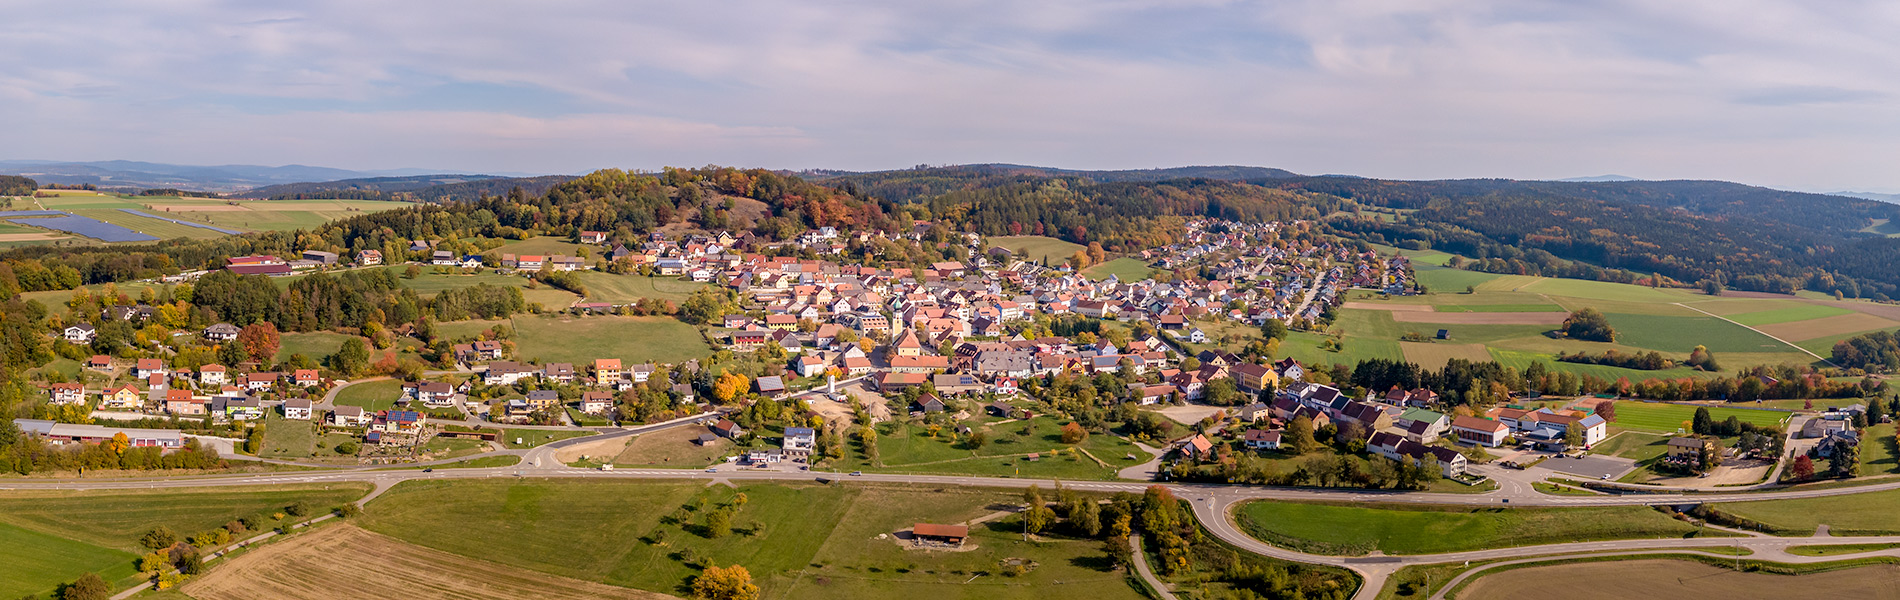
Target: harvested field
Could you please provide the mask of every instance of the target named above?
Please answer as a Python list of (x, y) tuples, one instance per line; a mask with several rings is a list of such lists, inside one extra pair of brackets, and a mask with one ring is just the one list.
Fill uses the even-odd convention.
[(1851, 301), (1817, 300), (1818, 303), (1868, 314), (1892, 320), (1900, 321), (1900, 305), (1890, 304), (1882, 304), (1864, 301)]
[(1900, 326), (1898, 322), (1863, 312), (1855, 312), (1847, 314), (1808, 320), (1762, 325), (1754, 327), (1758, 331), (1791, 342)]
[(1518, 569), (1478, 578), (1456, 595), (1464, 600), (1487, 600), (1525, 597), (1526, 590), (1536, 590), (1535, 596), (1543, 600), (1578, 600), (1604, 598), (1670, 598), (1674, 600), (1728, 600), (1736, 598), (1900, 598), (1900, 586), (1894, 583), (1900, 576), (1900, 565), (1877, 565), (1832, 572), (1798, 576), (1738, 572), (1691, 561), (1669, 560), (1635, 560), (1557, 565)]
[(583, 456), (591, 458), (614, 456), (620, 455), (637, 436), (626, 436), (617, 438), (594, 441), (560, 449), (556, 453), (556, 459), (562, 463), (570, 463), (580, 460)]
[(1400, 346), (1407, 361), (1415, 363), (1423, 367), (1435, 370), (1443, 368), (1453, 357), (1479, 363), (1492, 361), (1494, 359), (1484, 344), (1464, 344), (1409, 342), (1401, 341)]
[(351, 600), (359, 598), (388, 597), (424, 600), (444, 600), (536, 598), (542, 600), (608, 598), (643, 599), (672, 598), (667, 595), (553, 576), (421, 547), (341, 524), (299, 536), (296, 540), (273, 544), (239, 556), (188, 583), (181, 591), (198, 600), (246, 600), (257, 598), (312, 600)]
[(0, 234), (0, 242), (35, 241), (46, 241), (62, 239), (68, 239), (64, 236), (47, 232), (36, 232), (30, 233), (20, 233)]
[(1427, 313), (1415, 311), (1394, 311), (1392, 315), (1395, 321), (1417, 323), (1465, 324), (1536, 325), (1560, 325), (1569, 314), (1562, 312), (1491, 312)]
[(1432, 305), (1410, 304), (1400, 304), (1369, 302), (1347, 302), (1342, 304), (1340, 308), (1351, 309), (1380, 310), (1398, 312), (1402, 311), (1430, 313), (1436, 311)]
[(242, 206), (225, 204), (154, 204), (150, 206), (154, 211), (165, 212), (237, 212), (251, 210)]
[(710, 429), (702, 426), (687, 426), (633, 436), (629, 444), (610, 461), (617, 465), (674, 468), (703, 468), (734, 452), (735, 446), (732, 441), (721, 438), (706, 446), (700, 446), (694, 441), (702, 434), (710, 433)]

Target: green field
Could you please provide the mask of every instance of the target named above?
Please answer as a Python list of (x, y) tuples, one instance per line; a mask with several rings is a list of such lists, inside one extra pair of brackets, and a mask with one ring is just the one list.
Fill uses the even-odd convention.
[[(1697, 410), (1695, 406), (1662, 403), (1650, 403), (1631, 401), (1619, 401), (1614, 405), (1617, 419), (1613, 422), (1614, 426), (1626, 429), (1656, 433), (1675, 433), (1679, 428), (1686, 431)], [(1780, 427), (1788, 413), (1778, 411), (1756, 410), (1715, 406), (1710, 406), (1709, 410), (1713, 419), (1720, 422), (1733, 415), (1742, 421), (1763, 426)]]
[(1563, 312), (1563, 307), (1555, 304), (1529, 303), (1519, 304), (1434, 304), (1436, 312)]
[[(514, 449), (532, 448), (549, 443), (566, 439), (594, 435), (594, 431), (560, 430), (509, 429), (501, 432), (500, 440), (507, 448)], [(518, 445), (516, 439), (522, 440)]]
[(1045, 262), (1052, 266), (1059, 265), (1080, 250), (1085, 250), (1084, 246), (1055, 238), (1039, 236), (999, 236), (987, 238), (990, 245), (1002, 247), (1015, 254), (1015, 258), (1040, 263)]
[(260, 517), (267, 528), (272, 514), (295, 502), (304, 501), (314, 514), (364, 495), (370, 488), (361, 484), (331, 484), (329, 489), (314, 485), (232, 488), (114, 491), (0, 491), (0, 566), (0, 597), (9, 598), (48, 593), (55, 584), (71, 581), (86, 571), (96, 572), (120, 589), (132, 585), (136, 556), (146, 550), (138, 545), (139, 536), (162, 524), (184, 537), (217, 527), (240, 517)]
[(1463, 291), (1466, 287), (1474, 287), (1496, 279), (1500, 275), (1438, 266), (1431, 266), (1414, 263), (1414, 273), (1417, 281), (1430, 292), (1436, 294), (1443, 294)]
[(404, 286), (413, 289), (422, 297), (432, 297), (443, 290), (473, 286), (484, 283), (495, 286), (521, 287), (524, 300), (530, 303), (538, 303), (546, 308), (555, 310), (566, 308), (578, 299), (575, 294), (549, 286), (537, 284), (532, 290), (527, 287), (533, 283), (524, 276), (484, 272), (471, 274), (434, 272), (434, 268), (424, 267), (421, 274), (415, 279), (401, 278), (407, 267), (390, 267)]
[(1327, 336), (1306, 332), (1291, 332), (1287, 338), (1281, 340), (1281, 356), (1294, 358), (1305, 364), (1337, 364), (1354, 365), (1363, 360), (1378, 358), (1395, 360), (1402, 359), (1403, 355), (1396, 337), (1381, 338), (1346, 336), (1345, 347), (1339, 351), (1332, 351), (1321, 348)]
[(370, 213), (412, 206), (413, 203), (353, 200), (230, 201), (218, 199), (163, 197), (127, 197), (93, 194), (36, 199), (40, 206), (52, 210), (66, 210), (148, 233), (163, 238), (183, 237), (204, 238), (226, 235), (212, 230), (183, 226), (123, 212), (118, 209), (128, 208), (185, 221), (201, 222), (230, 229), (272, 231), (314, 228), (330, 221)]
[[(1308, 552), (1338, 555), (1357, 555), (1376, 550), (1389, 554), (1429, 554), (1569, 542), (1649, 538), (1679, 538), (1696, 534), (1698, 528), (1643, 506), (1552, 508), (1376, 507), (1255, 501), (1238, 508), (1238, 522), (1249, 535), (1274, 544)], [(1704, 531), (1700, 535), (1731, 535), (1717, 531)]]
[(1900, 460), (1896, 460), (1900, 453), (1896, 451), (1895, 425), (1890, 423), (1869, 426), (1863, 430), (1860, 456), (1861, 472), (1862, 476), (1883, 474), (1900, 473)]
[(1755, 312), (1737, 314), (1728, 316), (1729, 319), (1747, 326), (1756, 326), (1816, 319), (1845, 314), (1851, 314), (1853, 311), (1837, 307), (1817, 304), (1803, 304), (1798, 306)]
[(335, 397), (334, 404), (342, 406), (358, 406), (372, 412), (391, 408), (402, 395), (402, 381), (391, 379), (351, 384), (341, 389)]
[(643, 277), (636, 275), (617, 275), (596, 271), (580, 271), (580, 277), (586, 288), (589, 302), (610, 302), (618, 304), (628, 304), (640, 298), (664, 299), (672, 301), (676, 305), (683, 303), (692, 292), (705, 287), (709, 284), (669, 277)]
[(1794, 349), (1756, 331), (1712, 317), (1687, 317), (1635, 314), (1606, 313), (1612, 326), (1617, 331), (1617, 344), (1639, 348), (1686, 353), (1696, 345), (1704, 345), (1712, 352), (1790, 352)]
[[(1017, 421), (992, 425), (970, 423), (974, 428), (985, 431), (989, 441), (979, 449), (969, 450), (948, 427), (943, 427), (933, 436), (928, 426), (902, 423), (881, 426), (878, 440), (879, 460), (876, 464), (864, 463), (854, 445), (843, 460), (826, 466), (841, 471), (858, 470), (888, 472), (1073, 479), (1113, 480), (1120, 469), (1145, 462), (1149, 456), (1125, 440), (1111, 435), (1093, 434), (1076, 446), (1088, 455), (1070, 455), (1060, 440), (1060, 427), (1068, 421), (1047, 417), (1038, 417), (1027, 422)], [(1106, 467), (1090, 459), (1089, 454), (1106, 463)], [(1038, 453), (1036, 460), (1029, 460), (1024, 455)], [(1138, 457), (1132, 461), (1125, 457), (1131, 454)]]
[(543, 236), (526, 240), (512, 241), (493, 250), (498, 253), (514, 254), (579, 256), (583, 248), (587, 249), (589, 262), (599, 257), (599, 252), (602, 248), (598, 246), (572, 243), (565, 237)]
[(712, 349), (694, 327), (671, 317), (557, 316), (519, 316), (512, 319), (517, 354), (522, 360), (543, 364), (550, 362), (590, 363), (597, 358), (621, 358), (627, 364), (648, 362), (675, 363), (711, 355)]
[(1667, 442), (1672, 436), (1661, 435), (1632, 431), (1624, 431), (1608, 438), (1591, 449), (1593, 453), (1612, 455), (1631, 459), (1640, 462), (1661, 456), (1667, 452)]
[(337, 352), (347, 340), (355, 336), (331, 332), (308, 332), (306, 333), (286, 333), (281, 335), (280, 349), (274, 360), (281, 362), (296, 354), (300, 354), (314, 361), (321, 363), (323, 359)]
[(264, 442), (258, 456), (265, 458), (278, 458), (283, 459), (306, 458), (312, 456), (317, 446), (316, 424), (308, 420), (291, 420), (282, 418), (276, 411), (268, 413), (263, 423), (266, 428)]
[(1725, 512), (1763, 523), (1775, 529), (1775, 535), (1803, 536), (1812, 535), (1820, 524), (1829, 524), (1832, 536), (1900, 535), (1900, 516), (1896, 516), (1894, 508), (1900, 501), (1900, 490), (1882, 491), (1803, 499), (1719, 503), (1712, 506)]
[[(963, 552), (924, 552), (905, 549), (889, 536), (917, 522), (955, 523), (992, 513), (991, 504), (1015, 498), (1013, 494), (967, 489), (905, 489), (840, 485), (743, 485), (736, 489), (685, 482), (528, 480), (526, 481), (404, 482), (370, 504), (361, 525), (371, 530), (439, 550), (569, 577), (673, 594), (697, 572), (680, 560), (688, 551), (719, 565), (743, 564), (768, 598), (796, 597), (795, 590), (821, 590), (824, 598), (865, 599), (926, 595), (1041, 600), (1058, 581), (1064, 594), (1103, 600), (1141, 598), (1119, 573), (1109, 571), (1098, 561), (1100, 542), (1049, 536), (1045, 542), (1021, 542), (1011, 517), (973, 528), (972, 548)], [(735, 533), (717, 538), (702, 536), (705, 514), (742, 492), (748, 499), (733, 518)], [(1007, 557), (1029, 558), (1040, 566), (1017, 578), (983, 577), (980, 585), (966, 585), (977, 572), (995, 572), (998, 562)], [(663, 518), (675, 513), (685, 517), (679, 524)], [(741, 532), (759, 526), (757, 535)]]
[(1120, 281), (1126, 282), (1137, 281), (1149, 278), (1154, 270), (1143, 261), (1136, 258), (1123, 257), (1114, 259), (1088, 268), (1084, 270), (1084, 275), (1094, 280), (1104, 280), (1112, 276), (1118, 277)]

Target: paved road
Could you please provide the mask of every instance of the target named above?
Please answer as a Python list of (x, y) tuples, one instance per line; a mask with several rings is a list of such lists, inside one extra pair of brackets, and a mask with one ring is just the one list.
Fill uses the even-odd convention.
[(1137, 572), (1158, 595), (1164, 600), (1178, 600), (1177, 596), (1173, 594), (1167, 584), (1155, 576), (1147, 560), (1140, 535), (1130, 535), (1128, 539), (1132, 552), (1132, 562)]

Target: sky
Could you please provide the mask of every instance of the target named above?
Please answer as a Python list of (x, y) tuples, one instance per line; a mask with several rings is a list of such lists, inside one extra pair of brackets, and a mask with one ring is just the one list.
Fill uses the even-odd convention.
[(1402, 179), (1493, 177), (1538, 179), (1617, 174), (1648, 179), (1721, 179), (1800, 190), (1900, 190), (1900, 2), (1427, 0), (862, 2), (717, 0), (679, 2), (175, 1), (0, 2), (0, 159), (124, 160), (188, 164), (300, 164), (364, 170), (416, 167), (462, 172), (578, 173), (598, 168), (720, 165), (861, 170), (994, 162), (1086, 169), (1232, 164)]

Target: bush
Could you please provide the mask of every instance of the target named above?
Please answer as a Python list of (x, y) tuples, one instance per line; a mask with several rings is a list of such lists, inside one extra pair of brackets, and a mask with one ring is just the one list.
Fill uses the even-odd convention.
[(335, 451), (339, 454), (344, 455), (354, 455), (360, 451), (360, 444), (355, 441), (346, 441), (339, 444), (335, 447)]
[(303, 502), (300, 501), (284, 507), (284, 512), (289, 515), (295, 517), (305, 517), (309, 512), (308, 506)]

